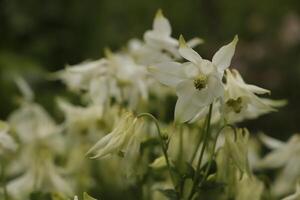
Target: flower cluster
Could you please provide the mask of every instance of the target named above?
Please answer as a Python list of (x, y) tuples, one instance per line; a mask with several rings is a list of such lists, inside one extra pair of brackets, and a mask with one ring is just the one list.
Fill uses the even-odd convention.
[[(232, 41), (218, 49), (211, 59), (204, 58), (193, 48), (203, 43), (202, 39), (196, 38), (186, 41), (182, 35), (174, 38), (169, 20), (159, 10), (156, 14), (152, 28), (144, 33), (143, 39), (131, 39), (124, 49), (115, 52), (105, 48), (103, 58), (66, 67), (60, 71), (53, 73), (51, 77), (61, 80), (77, 98), (57, 97), (56, 104), (58, 109), (49, 113), (35, 101), (34, 93), (26, 82), (21, 77), (15, 80), (22, 94), (18, 109), (11, 113), (6, 122), (0, 121), (0, 151), (2, 178), (0, 198), (7, 200), (47, 199), (58, 200), (78, 200), (78, 194), (83, 194), (83, 200), (95, 200), (86, 191), (101, 199), (221, 199), (254, 200), (280, 198), (291, 199), (299, 199), (300, 158), (299, 135), (294, 135), (286, 144), (263, 134), (253, 134), (246, 128), (240, 126), (239, 122), (255, 119), (262, 115), (273, 112), (287, 103), (283, 100), (272, 100), (265, 96), (271, 94), (269, 90), (245, 82), (239, 72), (231, 66), (238, 43), (238, 36), (234, 36)], [(273, 181), (264, 179), (257, 175), (271, 169), (278, 169)], [(267, 154), (260, 150), (264, 144), (272, 150)]]

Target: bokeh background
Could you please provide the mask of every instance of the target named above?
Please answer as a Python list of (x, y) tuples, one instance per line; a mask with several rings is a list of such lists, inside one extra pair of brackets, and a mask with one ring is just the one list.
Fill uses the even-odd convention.
[(114, 50), (124, 47), (130, 38), (135, 37), (142, 38), (144, 31), (151, 28), (154, 15), (158, 8), (162, 8), (165, 14), (171, 22), (173, 29), (173, 36), (178, 37), (181, 33), (187, 38), (198, 36), (205, 39), (205, 44), (198, 47), (197, 51), (205, 57), (211, 58), (214, 52), (222, 45), (230, 41), (234, 35), (238, 34), (240, 39), (233, 62), (233, 66), (238, 69), (247, 81), (272, 90), (272, 98), (279, 99), (287, 99), (290, 103), (278, 112), (261, 117), (257, 120), (249, 121), (245, 124), (252, 130), (256, 131), (261, 130), (278, 138), (285, 139), (291, 134), (300, 131), (300, 0), (187, 0), (183, 1), (177, 0), (153, 0), (149, 1), (135, 0), (46, 0), (42, 1), (36, 0), (0, 0), (0, 118), (4, 120), (16, 106), (18, 92), (13, 80), (16, 75), (21, 75), (28, 81), (35, 91), (37, 101), (46, 107), (51, 112), (55, 111), (54, 97), (60, 95), (65, 95), (66, 89), (61, 83), (49, 80), (49, 72), (53, 72), (63, 68), (67, 64), (75, 64), (88, 59), (96, 59), (103, 56), (103, 48), (108, 47)]

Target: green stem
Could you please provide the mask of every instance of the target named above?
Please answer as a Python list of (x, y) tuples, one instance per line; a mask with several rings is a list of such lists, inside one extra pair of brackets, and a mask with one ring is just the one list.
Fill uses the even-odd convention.
[(151, 114), (149, 113), (142, 113), (137, 116), (138, 118), (143, 117), (150, 117), (148, 118), (152, 119), (156, 126), (161, 143), (161, 145), (164, 157), (166, 161), (167, 166), (172, 182), (174, 188), (176, 187), (176, 183), (172, 173), (171, 166), (167, 153), (167, 146), (164, 141), (164, 139), (161, 132), (158, 120)]
[(207, 119), (205, 132), (203, 136), (203, 143), (201, 149), (200, 156), (198, 160), (197, 166), (194, 178), (194, 180), (191, 192), (188, 198), (189, 200), (192, 199), (193, 196), (197, 185), (200, 177), (200, 169), (201, 165), (205, 150), (206, 146), (208, 142), (210, 129), (211, 116), (212, 116), (213, 103), (211, 103), (209, 108), (209, 112), (207, 116)]
[[(201, 131), (201, 135), (199, 137), (198, 141), (196, 145), (196, 147), (193, 153), (190, 161), (191, 164), (191, 166), (194, 161), (196, 156), (202, 140), (203, 138), (205, 127), (202, 127)], [(207, 120), (207, 119), (206, 117), (204, 124), (204, 126), (206, 126)]]
[(227, 127), (231, 128), (232, 130), (233, 128), (234, 134), (234, 139), (236, 140), (237, 135), (236, 130), (236, 129), (233, 125), (229, 124), (224, 125), (219, 131), (218, 131), (215, 139), (214, 142), (212, 149), (211, 156), (210, 154), (210, 159), (208, 163), (208, 165), (205, 171), (203, 178), (200, 183), (199, 186), (200, 188), (201, 186), (207, 178), (212, 162), (212, 161), (214, 157), (216, 144), (217, 144), (217, 140), (221, 132)]

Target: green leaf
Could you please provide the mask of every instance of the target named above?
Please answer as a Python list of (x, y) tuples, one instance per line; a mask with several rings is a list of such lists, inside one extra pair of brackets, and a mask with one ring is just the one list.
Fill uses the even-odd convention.
[(84, 192), (83, 196), (83, 200), (98, 200), (90, 196), (85, 192)]
[(179, 200), (178, 195), (178, 194), (175, 190), (171, 189), (167, 189), (163, 190), (164, 189), (159, 189), (160, 192), (166, 197), (170, 200)]

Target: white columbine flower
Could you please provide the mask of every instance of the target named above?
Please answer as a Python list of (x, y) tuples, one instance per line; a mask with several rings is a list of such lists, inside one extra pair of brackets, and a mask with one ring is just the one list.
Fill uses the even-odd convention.
[(232, 70), (226, 69), (226, 79), (224, 101), (224, 111), (226, 118), (230, 123), (235, 122), (239, 122), (245, 119), (252, 119), (264, 114), (274, 111), (276, 111), (276, 107), (283, 106), (285, 103), (285, 101), (277, 101), (258, 97), (257, 94), (263, 94), (270, 93), (270, 91), (257, 86), (245, 83), (238, 71), (234, 69)]
[(138, 134), (140, 133), (140, 129), (142, 122), (140, 119), (134, 117), (132, 113), (126, 112), (121, 116), (120, 120), (112, 132), (106, 135), (99, 140), (87, 153), (87, 155), (93, 154), (91, 158), (101, 158), (105, 157), (109, 155), (122, 153), (128, 154), (132, 157), (133, 152), (129, 151), (132, 149), (136, 149), (136, 145), (140, 145), (134, 140), (138, 138)]
[(270, 153), (265, 156), (257, 165), (258, 168), (267, 168), (271, 169), (282, 168), (275, 180), (272, 190), (275, 196), (280, 196), (285, 195), (293, 190), (294, 185), (296, 184), (298, 179), (300, 175), (300, 155), (299, 157), (300, 149), (300, 138), (299, 134), (295, 134), (285, 143), (278, 141), (275, 139), (270, 138), (266, 136), (262, 137), (263, 142), (273, 149)]
[(178, 45), (178, 41), (174, 38), (171, 37), (172, 28), (167, 18), (165, 18), (162, 12), (162, 10), (158, 10), (155, 17), (153, 24), (153, 29), (145, 32), (144, 37), (146, 44), (147, 44), (153, 47), (156, 47), (164, 49), (164, 48), (169, 49)]
[(223, 87), (222, 78), (225, 69), (229, 67), (230, 63), (235, 51), (235, 47), (238, 40), (237, 35), (232, 42), (222, 47), (216, 52), (211, 61), (204, 59), (195, 51), (187, 45), (183, 37), (181, 35), (180, 40), (179, 51), (180, 55), (188, 61), (188, 62), (182, 64), (177, 62), (166, 62), (149, 67), (149, 71), (162, 83), (168, 86), (175, 88), (178, 98), (175, 110), (175, 121), (184, 122), (192, 120), (195, 116), (199, 117), (199, 113), (204, 113), (203, 110), (216, 99), (223, 95)]

